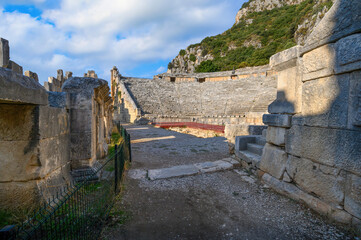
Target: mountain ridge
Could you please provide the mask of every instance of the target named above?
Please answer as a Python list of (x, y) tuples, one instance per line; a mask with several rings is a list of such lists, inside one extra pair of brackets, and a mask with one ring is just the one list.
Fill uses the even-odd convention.
[(184, 73), (224, 71), (246, 67), (258, 66), (268, 64), (270, 56), (276, 53), (294, 46), (298, 44), (303, 45), (304, 41), (323, 17), (333, 4), (334, 0), (250, 0), (242, 5), (241, 9), (237, 12), (235, 24), (232, 27), (221, 34), (215, 36), (207, 37), (199, 43), (193, 44), (184, 49), (180, 50), (179, 54), (168, 64), (168, 73)]

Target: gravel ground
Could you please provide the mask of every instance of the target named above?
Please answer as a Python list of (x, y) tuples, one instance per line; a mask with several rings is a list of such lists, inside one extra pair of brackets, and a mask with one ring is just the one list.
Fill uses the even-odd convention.
[[(121, 200), (117, 203), (117, 207), (123, 209), (129, 219), (123, 224), (110, 223), (103, 233), (103, 239), (228, 239), (356, 239), (345, 228), (330, 223), (299, 203), (275, 193), (260, 182), (251, 183), (246, 181), (235, 170), (179, 178), (151, 181), (147, 179), (134, 179), (126, 178), (124, 191)], [(139, 168), (145, 169), (160, 168), (189, 163), (217, 160), (227, 156), (228, 147), (223, 138), (202, 139), (161, 129), (152, 128), (140, 130), (129, 130), (133, 140), (148, 138), (148, 134), (157, 135), (156, 137), (175, 135), (175, 139), (137, 143), (133, 145), (133, 158), (132, 169)], [(209, 152), (190, 151), (189, 148), (209, 150)], [(175, 155), (169, 153), (176, 150), (179, 154)], [(161, 144), (168, 145), (160, 149)]]

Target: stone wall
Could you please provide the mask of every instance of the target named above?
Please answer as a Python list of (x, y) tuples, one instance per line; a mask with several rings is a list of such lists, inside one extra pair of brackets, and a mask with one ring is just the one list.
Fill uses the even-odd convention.
[(154, 79), (161, 79), (170, 82), (211, 82), (220, 81), (235, 80), (239, 80), (247, 78), (255, 78), (264, 76), (272, 76), (276, 74), (268, 65), (263, 66), (243, 68), (231, 71), (216, 72), (202, 73), (165, 73), (154, 76)]
[(263, 180), (276, 190), (293, 198), (304, 202), (317, 211), (339, 222), (357, 225), (361, 230), (361, 73), (361, 7), (361, 2), (357, 0), (337, 0), (334, 5), (315, 29), (307, 40), (305, 46), (298, 46), (272, 56), (270, 62), (271, 67), (279, 73), (277, 99), (269, 107), (270, 114), (264, 115), (263, 120), (268, 127), (267, 134), (267, 143), (264, 149), (260, 165), (260, 174)]
[[(48, 83), (48, 91), (39, 84), (36, 73), (27, 71), (25, 77), (21, 72), (8, 67), (0, 66), (0, 192), (1, 210), (26, 214), (35, 209), (40, 203), (53, 195), (65, 186), (72, 183), (71, 171), (80, 168), (91, 167), (95, 160), (103, 158), (107, 153), (107, 144), (110, 140), (112, 125), (112, 101), (109, 95), (109, 89), (107, 81), (94, 78), (73, 78), (71, 72), (67, 72), (64, 78), (62, 70), (58, 70), (58, 76)], [(1, 53), (0, 58), (4, 61), (10, 62), (8, 55), (8, 41), (1, 39)]]
[(44, 86), (47, 91), (56, 92), (62, 92), (62, 87), (67, 79), (71, 78), (73, 74), (73, 73), (68, 71), (64, 77), (63, 71), (64, 70), (60, 69), (58, 70), (57, 71), (57, 77), (48, 77), (48, 82), (44, 82)]
[(66, 109), (62, 108), (52, 107), (48, 105), (48, 96), (44, 88), (34, 80), (11, 71), (4, 68), (0, 68), (0, 170), (0, 201), (3, 203), (1, 207), (9, 210), (22, 208), (24, 209), (34, 207), (41, 199), (49, 197), (54, 191), (70, 182), (69, 134), (70, 132), (68, 115)]
[(107, 153), (107, 144), (110, 140), (112, 125), (112, 102), (109, 96), (109, 89), (107, 81), (95, 78), (86, 78), (72, 77), (66, 81), (61, 91), (68, 93), (70, 97), (70, 103), (69, 107), (70, 111), (70, 156), (72, 164), (72, 168), (82, 168), (91, 167), (96, 159), (99, 159), (105, 157)]

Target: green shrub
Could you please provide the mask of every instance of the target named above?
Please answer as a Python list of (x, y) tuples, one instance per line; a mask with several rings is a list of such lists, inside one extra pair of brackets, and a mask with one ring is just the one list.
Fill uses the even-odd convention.
[(215, 64), (212, 60), (208, 60), (206, 61), (202, 61), (200, 65), (196, 67), (195, 71), (198, 72), (214, 72), (222, 70), (217, 66)]
[(172, 62), (169, 62), (168, 65), (168, 69), (172, 69), (174, 66)]
[(196, 60), (196, 56), (193, 54), (191, 54), (189, 58), (191, 60), (189, 61), (195, 62)]
[(180, 56), (184, 56), (186, 54), (186, 50), (182, 49), (181, 49), (179, 53)]

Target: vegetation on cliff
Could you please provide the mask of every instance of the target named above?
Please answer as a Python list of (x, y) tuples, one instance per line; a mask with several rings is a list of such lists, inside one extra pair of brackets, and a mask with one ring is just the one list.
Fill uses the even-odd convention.
[[(172, 71), (184, 63), (183, 71), (205, 72), (224, 71), (250, 66), (256, 66), (268, 64), (270, 56), (276, 53), (294, 46), (301, 41), (309, 34), (313, 27), (323, 16), (332, 5), (332, 0), (324, 0), (320, 1), (310, 0), (305, 0), (299, 4), (291, 5), (286, 5), (282, 7), (269, 10), (265, 10), (260, 12), (250, 11), (231, 28), (223, 33), (216, 36), (207, 37), (198, 44), (191, 45), (185, 50), (181, 50), (179, 55), (168, 65)], [(197, 60), (193, 58), (195, 52), (198, 53)], [(243, 5), (241, 9), (248, 6), (249, 2)], [(193, 69), (189, 69), (189, 65), (193, 65)], [(189, 60), (191, 54), (193, 55), (191, 61)], [(203, 59), (204, 55), (208, 57)]]

